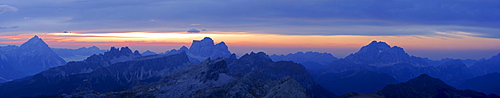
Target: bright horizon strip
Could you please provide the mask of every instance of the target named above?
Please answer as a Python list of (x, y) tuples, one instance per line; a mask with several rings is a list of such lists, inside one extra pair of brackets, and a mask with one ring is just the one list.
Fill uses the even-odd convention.
[[(500, 39), (475, 37), (471, 33), (461, 32), (455, 33), (437, 32), (435, 33), (446, 36), (432, 35), (408, 35), (386, 36), (374, 36), (352, 35), (289, 35), (267, 34), (237, 32), (208, 32), (196, 33), (174, 32), (115, 32), (113, 33), (42, 33), (38, 34), (42, 39), (55, 48), (78, 48), (83, 46), (87, 47), (91, 45), (95, 45), (101, 48), (106, 49), (112, 46), (128, 46), (132, 48), (136, 48), (141, 51), (150, 50), (157, 52), (163, 52), (172, 49), (177, 49), (181, 46), (189, 46), (193, 40), (200, 40), (206, 37), (211, 37), (217, 43), (224, 41), (229, 47), (231, 51), (241, 54), (253, 51), (255, 52), (262, 51), (266, 52), (266, 50), (256, 49), (249, 49), (243, 50), (239, 48), (235, 50), (230, 47), (252, 47), (283, 48), (307, 48), (312, 49), (307, 51), (329, 52), (341, 49), (351, 49), (350, 53), (342, 53), (345, 55), (355, 52), (360, 48), (374, 40), (387, 42), (389, 45), (402, 47), (406, 50), (500, 50)], [(14, 41), (0, 42), (6, 44), (21, 43), (34, 35), (19, 35), (17, 36), (0, 37), (0, 39), (10, 39)], [(292, 49), (279, 51), (271, 54), (285, 54), (298, 52)], [(315, 48), (322, 49), (322, 51), (315, 50)]]

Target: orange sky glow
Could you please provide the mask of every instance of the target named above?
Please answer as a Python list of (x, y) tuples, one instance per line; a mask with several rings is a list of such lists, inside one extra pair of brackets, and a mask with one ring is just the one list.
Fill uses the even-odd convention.
[[(306, 50), (297, 48), (319, 49), (319, 52), (329, 52), (343, 49), (350, 53), (338, 53), (332, 52), (335, 56), (342, 57), (356, 51), (361, 47), (374, 40), (386, 42), (392, 46), (400, 46), (409, 51), (416, 50), (439, 50), (443, 51), (450, 50), (500, 50), (500, 39), (475, 37), (471, 33), (461, 32), (448, 33), (444, 32), (436, 32), (436, 35), (408, 35), (386, 36), (341, 35), (287, 35), (265, 34), (238, 32), (210, 32), (196, 33), (174, 32), (126, 32), (104, 33), (82, 33), (76, 32), (74, 33), (41, 33), (37, 34), (53, 48), (77, 48), (82, 47), (97, 46), (103, 49), (107, 49), (112, 46), (118, 47), (127, 46), (141, 51), (150, 50), (157, 52), (164, 52), (171, 49), (177, 49), (181, 46), (189, 46), (192, 40), (199, 40), (205, 37), (211, 37), (217, 43), (223, 41), (228, 45), (231, 51), (238, 54), (247, 53), (253, 51), (271, 51), (277, 54), (285, 54), (300, 51), (316, 51), (314, 50)], [(5, 45), (19, 45), (34, 35), (21, 35), (12, 36), (0, 36), (0, 39), (5, 40), (0, 42)], [(279, 49), (291, 48), (291, 50), (284, 50), (276, 51), (263, 49), (237, 48), (235, 47), (263, 47)]]

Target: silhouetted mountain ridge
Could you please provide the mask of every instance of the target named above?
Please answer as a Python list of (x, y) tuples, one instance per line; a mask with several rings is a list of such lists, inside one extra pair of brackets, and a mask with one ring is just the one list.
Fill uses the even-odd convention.
[(471, 90), (460, 90), (448, 85), (439, 79), (430, 76), (426, 74), (423, 74), (415, 78), (409, 80), (409, 81), (396, 84), (391, 84), (386, 86), (382, 89), (378, 91), (373, 93), (364, 94), (350, 93), (340, 97), (376, 97), (399, 98), (455, 98), (461, 97), (484, 98), (489, 98), (487, 97), (495, 98), (499, 96), (493, 95), (487, 95), (483, 93)]
[(303, 65), (309, 70), (317, 70), (324, 67), (333, 61), (338, 60), (338, 58), (334, 57), (332, 54), (328, 53), (323, 53), (308, 51), (310, 52), (299, 52), (292, 54), (292, 53), (285, 55), (278, 55), (274, 54), (270, 56), (268, 56), (274, 60), (272, 61), (291, 61), (302, 64)]
[(466, 89), (470, 89), (483, 92), (489, 94), (489, 93), (500, 94), (500, 73), (494, 72), (496, 73), (488, 73), (488, 74), (472, 78), (467, 80), (458, 86), (459, 88)]

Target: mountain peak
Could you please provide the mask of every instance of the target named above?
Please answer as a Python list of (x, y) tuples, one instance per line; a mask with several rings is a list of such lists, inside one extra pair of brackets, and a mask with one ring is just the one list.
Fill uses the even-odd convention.
[(371, 64), (375, 66), (387, 66), (391, 64), (392, 63), (398, 63), (402, 62), (411, 61), (411, 56), (406, 53), (403, 48), (396, 46), (392, 47), (385, 42), (379, 41), (380, 42), (374, 41), (371, 42), (371, 43), (367, 45), (362, 47), (359, 51), (346, 57), (345, 59), (350, 61), (361, 62), (365, 62)]
[[(198, 56), (205, 57), (217, 58), (218, 57), (228, 57), (231, 55), (226, 44), (223, 42), (214, 45), (214, 41), (209, 37), (206, 37), (201, 40), (193, 40), (193, 42), (190, 47), (188, 53)], [(179, 50), (183, 50), (182, 48)], [(185, 50), (187, 50), (186, 48)]]
[(34, 38), (38, 39), (39, 37), (37, 35), (33, 35), (35, 36), (31, 38), (33, 39)]
[(415, 78), (416, 79), (436, 79), (432, 77), (427, 74), (421, 74), (421, 75)]
[(370, 49), (374, 50), (372, 49), (381, 50), (387, 50), (391, 48), (390, 45), (389, 45), (385, 42), (380, 41), (378, 42), (376, 41), (372, 41), (371, 43), (361, 48), (360, 52), (362, 52), (362, 50)]
[(38, 47), (48, 47), (48, 45), (40, 38), (36, 35), (35, 36), (31, 38), (20, 46), (21, 47), (33, 48)]
[(203, 37), (205, 38), (200, 41), (202, 41), (206, 40), (209, 41), (214, 41), (209, 37)]
[(241, 57), (240, 59), (248, 59), (250, 60), (251, 58), (251, 61), (261, 61), (268, 62), (272, 62), (271, 58), (269, 58), (269, 57), (266, 53), (262, 52), (258, 52), (258, 53), (251, 52), (249, 55), (248, 53)]

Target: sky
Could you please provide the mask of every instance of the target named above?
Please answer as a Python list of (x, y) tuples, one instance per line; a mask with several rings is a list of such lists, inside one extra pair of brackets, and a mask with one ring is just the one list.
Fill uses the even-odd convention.
[(37, 34), (53, 48), (74, 48), (96, 46), (106, 49), (112, 46), (127, 46), (141, 51), (150, 50), (157, 52), (162, 52), (183, 46), (189, 46), (192, 40), (199, 40), (205, 37), (210, 37), (219, 42), (224, 41), (229, 47), (231, 51), (240, 54), (256, 51), (263, 51), (269, 54), (286, 54), (301, 51), (307, 51), (328, 52), (337, 57), (344, 57), (374, 40), (387, 42), (389, 45), (402, 47), (411, 55), (436, 59), (446, 58), (473, 59), (487, 58), (500, 53), (500, 22), (500, 1), (496, 0), (386, 0), (382, 1), (374, 0), (230, 0), (89, 0), (32, 0), (28, 1), (20, 0), (1, 0), (0, 5), (0, 45), (18, 45)]

